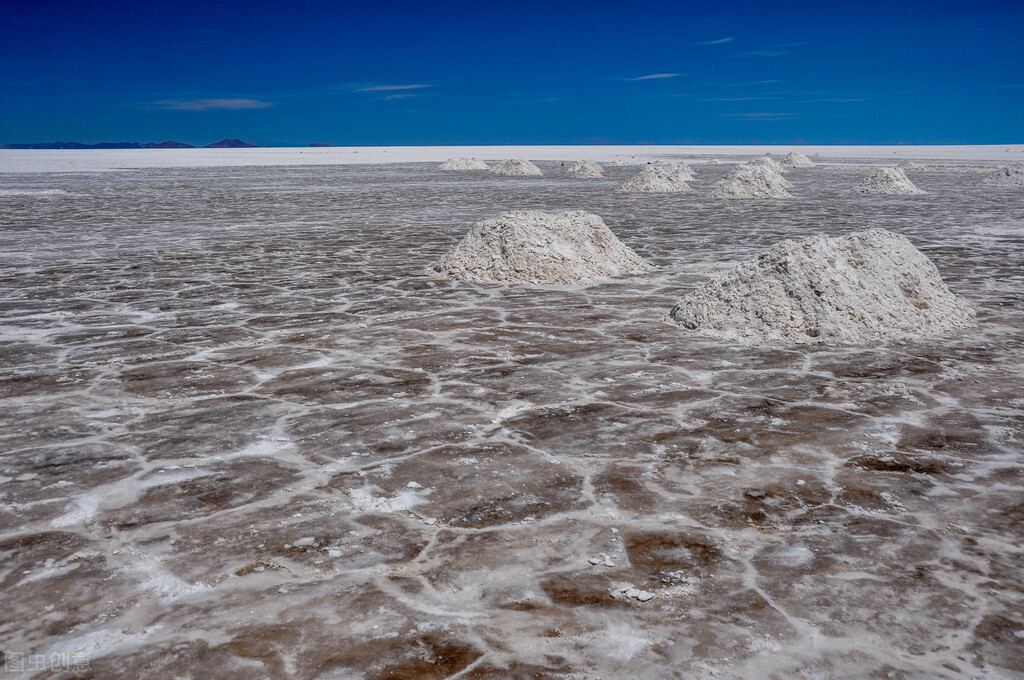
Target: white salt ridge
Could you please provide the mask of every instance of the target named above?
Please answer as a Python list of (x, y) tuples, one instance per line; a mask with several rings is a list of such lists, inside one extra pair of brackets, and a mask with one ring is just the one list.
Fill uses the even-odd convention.
[(543, 172), (534, 164), (528, 160), (520, 159), (508, 159), (491, 168), (490, 172), (497, 176), (542, 176)]
[(604, 176), (602, 167), (596, 162), (592, 160), (582, 160), (577, 162), (567, 170), (566, 175), (569, 177), (579, 179), (588, 179), (603, 178)]
[(913, 184), (900, 168), (880, 168), (853, 190), (858, 193), (892, 195), (919, 195), (927, 193)]
[(781, 165), (796, 168), (801, 168), (814, 167), (814, 162), (804, 154), (795, 151), (788, 154), (783, 161)]
[(684, 163), (664, 165), (650, 165), (619, 187), (618, 191), (625, 192), (656, 193), (667, 193), (688, 192), (692, 190), (687, 183), (687, 179), (691, 179), (696, 176), (692, 169)]
[(460, 157), (458, 158), (451, 158), (445, 161), (438, 166), (438, 170), (449, 171), (462, 171), (485, 170), (490, 170), (490, 167), (483, 161), (477, 158), (470, 158)]
[(766, 199), (789, 198), (793, 197), (786, 191), (793, 185), (767, 164), (754, 162), (738, 166), (725, 178), (717, 183), (715, 187), (708, 195), (713, 198), (747, 199), (762, 198)]
[(839, 237), (816, 236), (799, 242), (785, 240), (757, 257), (743, 263), (719, 280), (712, 281), (684, 297), (670, 312), (672, 318), (686, 328), (711, 336), (751, 344), (772, 340), (803, 344), (855, 344), (945, 334), (974, 324), (974, 310), (947, 289), (933, 263), (903, 236), (878, 228)]
[(427, 501), (413, 489), (402, 489), (393, 497), (375, 496), (369, 489), (354, 489), (349, 492), (349, 499), (356, 511), (361, 512), (386, 514), (409, 511), (414, 507)]
[(433, 277), (457, 280), (547, 284), (568, 284), (600, 278), (627, 275), (648, 271), (652, 267), (618, 239), (599, 216), (582, 211), (551, 213), (536, 211), (511, 211), (494, 218), (477, 223), (457, 246), (432, 266), (428, 273)]
[(1018, 163), (1010, 166), (1001, 168), (995, 173), (983, 179), (982, 183), (987, 185), (1020, 187), (1024, 187), (1024, 163)]
[(11, 196), (27, 196), (48, 197), (69, 195), (67, 191), (59, 189), (44, 189), (40, 190), (24, 189), (0, 189), (0, 197)]
[(910, 171), (920, 171), (925, 169), (922, 166), (910, 159), (904, 159), (898, 163), (896, 167), (901, 170), (905, 172)]

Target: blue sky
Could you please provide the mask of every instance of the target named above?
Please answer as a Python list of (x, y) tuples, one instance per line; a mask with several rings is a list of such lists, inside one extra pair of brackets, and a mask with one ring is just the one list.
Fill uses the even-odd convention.
[(6, 0), (0, 22), (0, 143), (59, 141), (181, 141), (202, 145), (230, 136), (265, 145), (547, 144), (938, 143), (1024, 143), (1024, 0), (771, 3), (736, 0), (727, 3), (651, 2), (389, 2), (134, 2)]

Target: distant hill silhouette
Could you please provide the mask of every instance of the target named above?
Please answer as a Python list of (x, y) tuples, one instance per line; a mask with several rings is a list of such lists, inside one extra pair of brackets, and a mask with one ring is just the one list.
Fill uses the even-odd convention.
[(310, 146), (308, 147), (331, 147), (331, 144), (327, 143), (312, 143), (308, 145)]
[(204, 148), (254, 148), (256, 145), (236, 139), (225, 139), (207, 146)]
[(119, 142), (106, 142), (94, 144), (86, 144), (75, 142), (24, 143), (4, 145), (1, 149), (135, 149), (194, 148), (193, 145), (175, 141), (166, 141), (159, 143)]

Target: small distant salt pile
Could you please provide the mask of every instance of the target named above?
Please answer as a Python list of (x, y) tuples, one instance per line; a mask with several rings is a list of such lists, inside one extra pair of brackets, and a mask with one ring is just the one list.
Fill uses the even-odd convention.
[(658, 193), (665, 193), (688, 192), (692, 190), (687, 183), (687, 179), (692, 179), (695, 175), (692, 169), (684, 163), (665, 165), (650, 165), (619, 187), (618, 191), (623, 192)]
[(859, 186), (854, 188), (853, 191), (866, 194), (903, 195), (917, 195), (926, 193), (911, 182), (900, 168), (879, 168), (876, 172), (862, 182)]
[(815, 165), (813, 161), (804, 154), (795, 151), (788, 154), (783, 161), (781, 165), (796, 168), (801, 168), (814, 167)]
[(711, 159), (707, 161), (706, 160), (706, 164), (711, 165), (720, 165), (721, 161), (717, 159)]
[(437, 169), (445, 171), (462, 171), (485, 170), (491, 169), (484, 161), (476, 158), (450, 158), (441, 164)]
[(908, 159), (904, 159), (899, 162), (896, 167), (904, 172), (911, 171), (920, 171), (925, 169), (923, 167), (912, 160)]
[(983, 184), (998, 186), (1024, 187), (1024, 163), (1016, 163), (1006, 167), (1000, 168), (999, 171), (983, 179)]
[(748, 343), (776, 340), (798, 343), (854, 344), (942, 334), (972, 325), (975, 311), (947, 289), (933, 263), (904, 237), (882, 229), (872, 229), (840, 237), (817, 236), (797, 242), (788, 239), (742, 264), (719, 280), (711, 281), (682, 299), (670, 312), (672, 318), (686, 328), (711, 336)]
[(618, 239), (599, 216), (582, 211), (551, 213), (536, 211), (511, 211), (494, 218), (477, 223), (457, 246), (432, 266), (428, 273), (437, 278), (471, 281), (494, 281), (518, 283), (569, 284), (597, 278), (636, 274), (653, 268)]
[(596, 162), (592, 160), (581, 160), (572, 165), (565, 174), (569, 177), (579, 179), (586, 179), (603, 178), (604, 176), (602, 167)]
[(773, 159), (768, 155), (762, 155), (749, 160), (745, 165), (756, 167), (758, 166), (770, 169), (781, 175), (787, 172), (787, 168), (782, 165)]
[(748, 199), (760, 198), (771, 199), (792, 197), (786, 189), (793, 186), (780, 174), (764, 164), (748, 164), (737, 166), (727, 177), (717, 183), (715, 187), (708, 195), (713, 198)]
[(491, 173), (497, 176), (543, 176), (542, 171), (530, 161), (522, 159), (508, 159), (500, 163), (491, 169)]

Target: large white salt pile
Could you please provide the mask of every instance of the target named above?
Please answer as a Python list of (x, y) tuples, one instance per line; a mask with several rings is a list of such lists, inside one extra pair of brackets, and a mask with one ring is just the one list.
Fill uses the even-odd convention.
[(592, 160), (582, 160), (577, 162), (567, 170), (566, 175), (569, 177), (579, 179), (591, 179), (604, 177), (603, 170), (599, 164)]
[(671, 317), (686, 328), (707, 335), (751, 344), (768, 340), (804, 343), (853, 344), (942, 334), (974, 324), (974, 310), (947, 289), (933, 263), (903, 236), (879, 228), (839, 237), (816, 236), (799, 242), (786, 240), (741, 265), (720, 279), (712, 281), (684, 297), (671, 311)]
[(879, 168), (852, 191), (868, 194), (903, 195), (917, 195), (926, 193), (911, 182), (900, 168)]
[(488, 170), (491, 168), (483, 161), (476, 158), (450, 158), (441, 164), (437, 169), (445, 171), (460, 171), (483, 170)]
[(536, 211), (511, 211), (494, 218), (477, 223), (457, 246), (434, 264), (428, 272), (432, 277), (468, 281), (494, 281), (520, 283), (567, 284), (598, 278), (640, 273), (653, 268), (618, 239), (599, 216), (582, 211), (551, 213)]
[(788, 154), (783, 161), (781, 165), (796, 168), (801, 168), (814, 167), (815, 165), (813, 161), (805, 155), (799, 152), (793, 151)]
[(1002, 167), (995, 173), (982, 180), (983, 184), (990, 185), (1001, 186), (1024, 187), (1024, 163), (1016, 163), (1006, 167)]
[(692, 191), (686, 180), (690, 179), (695, 176), (691, 168), (684, 163), (665, 165), (650, 165), (646, 167), (638, 174), (620, 186), (618, 191), (625, 192), (662, 193), (687, 192)]
[(508, 159), (491, 168), (491, 173), (498, 176), (543, 176), (542, 171), (530, 161), (522, 159)]
[(737, 166), (727, 177), (717, 183), (715, 187), (708, 195), (713, 198), (731, 198), (743, 199), (764, 198), (771, 199), (792, 197), (786, 189), (793, 185), (765, 164), (749, 164)]

